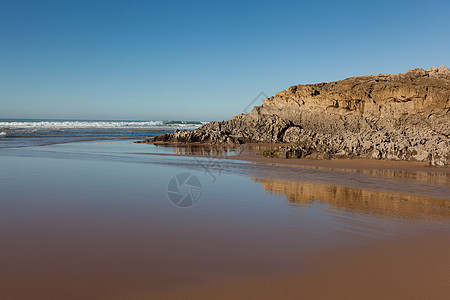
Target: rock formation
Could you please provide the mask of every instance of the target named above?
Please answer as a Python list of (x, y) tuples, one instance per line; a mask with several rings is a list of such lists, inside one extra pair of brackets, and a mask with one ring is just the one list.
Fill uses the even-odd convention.
[(311, 154), (326, 158), (340, 157), (424, 161), (429, 161), (432, 166), (447, 166), (450, 158), (449, 150), (450, 130), (450, 70), (444, 66), (424, 70), (419, 68), (410, 70), (402, 74), (383, 74), (355, 77), (333, 82), (292, 86), (266, 99), (262, 105), (254, 107), (250, 113), (238, 115), (227, 121), (209, 123), (193, 131), (185, 130), (163, 135), (146, 142), (155, 142), (160, 141), (182, 143), (200, 142), (215, 144), (239, 144), (251, 142), (282, 143), (277, 151), (277, 155), (288, 158), (298, 158)]

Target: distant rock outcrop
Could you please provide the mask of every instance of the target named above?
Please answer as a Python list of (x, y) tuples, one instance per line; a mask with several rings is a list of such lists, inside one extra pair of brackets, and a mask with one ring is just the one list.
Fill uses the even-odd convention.
[(447, 166), (450, 156), (449, 152), (450, 128), (450, 70), (444, 66), (424, 70), (419, 68), (410, 70), (402, 74), (382, 74), (349, 78), (334, 82), (293, 86), (266, 99), (263, 105), (255, 107), (250, 113), (238, 115), (227, 121), (209, 123), (193, 131), (185, 130), (163, 135), (146, 142), (160, 141), (182, 143), (199, 142), (217, 144), (225, 143), (230, 144), (257, 142), (286, 144), (277, 150), (279, 156), (290, 158), (301, 157), (311, 154), (324, 158), (340, 157), (424, 161), (429, 161), (432, 166)]

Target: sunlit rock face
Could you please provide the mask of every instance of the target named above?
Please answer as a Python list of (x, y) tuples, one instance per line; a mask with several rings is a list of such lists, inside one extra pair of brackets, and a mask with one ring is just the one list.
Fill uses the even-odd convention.
[(280, 148), (279, 155), (283, 157), (300, 157), (304, 154), (315, 154), (325, 158), (342, 157), (398, 160), (428, 161), (432, 166), (447, 166), (450, 156), (449, 152), (450, 118), (450, 70), (444, 66), (427, 69), (413, 69), (401, 74), (382, 74), (367, 76), (353, 77), (334, 82), (293, 86), (266, 99), (262, 105), (254, 107), (250, 113), (238, 115), (227, 121), (209, 123), (193, 131), (179, 131), (161, 136), (149, 141), (179, 142), (184, 143), (199, 142), (215, 144), (232, 144), (254, 142), (289, 144)]

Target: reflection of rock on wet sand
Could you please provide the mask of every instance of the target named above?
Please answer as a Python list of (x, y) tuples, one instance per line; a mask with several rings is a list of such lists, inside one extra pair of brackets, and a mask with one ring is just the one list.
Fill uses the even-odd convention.
[(227, 154), (233, 150), (233, 147), (223, 147), (211, 145), (197, 144), (179, 144), (181, 145), (173, 144), (155, 144), (155, 146), (160, 147), (168, 147), (173, 150), (175, 154), (180, 155), (189, 155), (212, 156), (227, 156)]
[[(372, 170), (353, 170), (353, 171), (382, 177), (394, 178), (398, 178), (410, 180), (415, 180), (415, 181), (446, 186), (450, 186), (450, 173), (442, 172), (432, 172), (431, 170), (428, 172), (418, 172), (407, 170), (400, 170), (378, 169)], [(350, 171), (352, 170), (344, 170), (346, 171)]]
[(180, 155), (187, 155), (210, 156), (228, 156), (234, 154), (239, 154), (260, 153), (265, 150), (272, 149), (276, 146), (269, 144), (256, 144), (234, 145), (227, 146), (221, 145), (203, 144), (189, 143), (185, 144), (161, 143), (155, 143), (154, 145), (158, 147), (168, 147), (173, 150), (175, 154)]
[(323, 203), (340, 209), (361, 211), (371, 214), (380, 214), (390, 216), (395, 216), (419, 219), (424, 219), (433, 218), (442, 219), (450, 217), (450, 199), (443, 199), (424, 196), (404, 194), (384, 191), (377, 191), (321, 184), (291, 180), (259, 178), (252, 178), (253, 181), (260, 182), (264, 190), (277, 194), (285, 195), (288, 202), (296, 204), (302, 204)]

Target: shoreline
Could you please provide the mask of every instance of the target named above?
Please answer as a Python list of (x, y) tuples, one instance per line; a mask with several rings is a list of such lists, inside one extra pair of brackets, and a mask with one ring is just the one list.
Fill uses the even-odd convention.
[[(166, 147), (176, 149), (190, 148), (205, 149), (213, 149), (217, 151), (228, 149), (240, 149), (244, 154), (230, 156), (214, 155), (216, 156), (193, 154), (183, 154), (181, 153), (167, 154), (154, 153), (158, 155), (193, 156), (194, 157), (213, 157), (219, 159), (232, 159), (253, 162), (271, 164), (287, 165), (329, 169), (345, 169), (366, 170), (379, 169), (416, 171), (427, 172), (450, 173), (450, 166), (430, 166), (428, 162), (393, 160), (358, 158), (345, 158), (319, 159), (308, 157), (295, 159), (275, 158), (265, 157), (261, 154), (251, 150), (252, 148), (265, 149), (270, 149), (277, 146), (282, 146), (286, 144), (260, 143), (248, 143), (241, 145), (212, 145), (205, 143), (178, 143), (156, 142), (152, 143), (138, 142), (153, 145), (159, 147)], [(139, 154), (153, 154), (151, 153), (136, 153)]]
[[(379, 197), (387, 198), (386, 206), (394, 208), (404, 202), (422, 204), (431, 209), (433, 207), (450, 208), (450, 168), (444, 167), (431, 167), (422, 162), (394, 161), (386, 161), (362, 159), (344, 159), (320, 160), (308, 158), (294, 159), (269, 158), (247, 152), (226, 156), (194, 153), (190, 153), (181, 147), (169, 146), (179, 153), (157, 153), (139, 152), (134, 154), (162, 156), (185, 157), (193, 157), (205, 159), (205, 166), (200, 162), (184, 162), (183, 165), (192, 166), (192, 168), (204, 168), (211, 164), (211, 170), (206, 170), (206, 172), (214, 171), (214, 167), (224, 170), (231, 168), (235, 171), (245, 173), (255, 181), (279, 191), (287, 197), (298, 200), (298, 196), (291, 196), (293, 191), (297, 194), (301, 188), (302, 195), (307, 191), (299, 186), (313, 186), (321, 192), (328, 191), (327, 199), (333, 199), (336, 191), (350, 193), (354, 205), (360, 202), (356, 200), (363, 195), (370, 198), (371, 203), (381, 208), (383, 201), (374, 200)], [(241, 166), (239, 162), (246, 162), (251, 164), (247, 167)], [(197, 151), (204, 147), (196, 145)]]

